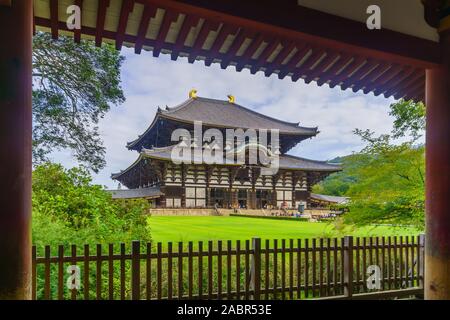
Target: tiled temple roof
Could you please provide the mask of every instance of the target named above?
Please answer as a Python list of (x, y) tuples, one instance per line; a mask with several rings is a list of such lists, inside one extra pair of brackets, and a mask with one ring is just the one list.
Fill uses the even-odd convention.
[[(320, 161), (303, 158), (290, 155), (279, 155), (279, 168), (281, 169), (302, 170), (306, 171), (329, 172), (331, 173), (340, 171), (342, 169), (340, 165), (336, 164), (332, 164), (325, 161)], [(140, 163), (141, 160), (146, 158), (163, 160), (164, 161), (172, 161), (172, 150), (174, 146), (170, 146), (166, 147), (149, 149), (143, 149), (140, 154), (138, 160), (133, 163), (130, 167), (120, 173), (112, 174), (111, 178), (117, 179), (131, 169)]]
[(344, 204), (348, 202), (349, 198), (347, 197), (334, 196), (318, 194), (311, 193), (310, 197), (313, 199), (326, 202), (338, 204)]
[(172, 108), (167, 107), (166, 110), (159, 109), (155, 118), (145, 132), (135, 140), (127, 144), (128, 148), (132, 149), (136, 147), (140, 149), (141, 142), (144, 141), (151, 132), (156, 123), (158, 118), (164, 118), (173, 121), (193, 125), (195, 121), (201, 121), (204, 127), (221, 128), (260, 129), (277, 129), (281, 135), (285, 135), (297, 137), (301, 137), (300, 141), (317, 135), (319, 132), (317, 127), (305, 127), (299, 126), (299, 123), (293, 123), (280, 120), (267, 116), (232, 102), (221, 100), (199, 97), (189, 99), (177, 106)]
[(200, 97), (196, 97), (187, 100), (178, 106), (161, 110), (161, 114), (166, 117), (184, 122), (202, 121), (204, 125), (231, 128), (254, 129), (277, 129), (282, 133), (286, 134), (305, 135), (313, 136), (317, 134), (317, 128), (311, 128), (299, 126), (299, 123), (293, 123), (280, 120), (267, 116), (237, 104), (227, 101)]
[(107, 190), (107, 192), (111, 193), (113, 199), (125, 199), (146, 198), (152, 198), (161, 196), (162, 194), (159, 187), (148, 187), (146, 188), (129, 189), (111, 190)]

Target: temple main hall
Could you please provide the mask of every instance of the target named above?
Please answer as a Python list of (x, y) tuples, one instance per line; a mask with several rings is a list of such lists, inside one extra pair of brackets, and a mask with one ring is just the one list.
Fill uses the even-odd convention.
[[(282, 121), (262, 114), (237, 104), (234, 97), (230, 95), (227, 100), (218, 100), (197, 96), (193, 89), (189, 95), (189, 99), (177, 106), (164, 109), (159, 108), (153, 120), (147, 130), (135, 140), (127, 144), (127, 148), (138, 152), (138, 159), (126, 169), (112, 175), (112, 179), (127, 187), (112, 191), (113, 198), (120, 199), (144, 198), (149, 200), (154, 208), (193, 208), (292, 209), (301, 206), (308, 208), (312, 203), (311, 192), (312, 186), (331, 174), (342, 170), (339, 165), (322, 161), (312, 160), (288, 154), (291, 149), (304, 140), (315, 137), (319, 133), (318, 128), (304, 127), (296, 123)], [(263, 174), (266, 164), (249, 162), (248, 153), (244, 162), (239, 164), (222, 161), (215, 163), (200, 161), (186, 163), (173, 160), (173, 150), (180, 141), (172, 141), (172, 133), (177, 129), (184, 129), (188, 132), (193, 132), (198, 121), (202, 123), (204, 130), (213, 128), (226, 135), (227, 129), (255, 130), (257, 132), (276, 130), (278, 138), (277, 149), (269, 145), (273, 155), (277, 156), (278, 171), (271, 175)], [(194, 139), (183, 143), (208, 148), (208, 144), (204, 144)], [(229, 151), (229, 145), (222, 150), (224, 155)]]

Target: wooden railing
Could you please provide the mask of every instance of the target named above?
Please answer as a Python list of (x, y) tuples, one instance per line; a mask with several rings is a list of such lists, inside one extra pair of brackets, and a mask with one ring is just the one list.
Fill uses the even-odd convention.
[[(118, 246), (110, 245), (105, 249), (98, 244), (94, 253), (87, 244), (82, 248), (71, 246), (69, 254), (63, 246), (56, 248), (45, 247), (42, 255), (37, 256), (37, 248), (33, 246), (33, 273), (32, 290), (34, 299), (315, 299), (386, 298), (415, 295), (423, 292), (423, 260), (424, 236), (413, 237), (363, 238), (346, 237), (339, 239), (262, 240), (258, 238), (244, 241), (220, 241), (178, 243), (175, 251), (172, 243), (143, 244), (137, 241), (133, 241), (130, 252), (123, 243)], [(367, 271), (368, 266), (379, 266), (380, 288), (368, 289), (366, 282), (368, 276)]]

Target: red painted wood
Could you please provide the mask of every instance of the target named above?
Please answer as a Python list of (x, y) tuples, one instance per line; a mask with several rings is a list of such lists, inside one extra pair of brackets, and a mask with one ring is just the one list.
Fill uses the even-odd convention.
[(293, 71), (297, 64), (301, 61), (311, 48), (311, 45), (307, 44), (305, 44), (300, 48), (298, 48), (298, 50), (290, 59), (286, 64), (281, 67), (280, 68), (280, 72), (278, 73), (278, 77), (279, 79), (283, 79), (289, 72)]
[(450, 267), (450, 217), (448, 205), (448, 199), (450, 199), (450, 117), (450, 31), (441, 34), (441, 48), (444, 59), (443, 64), (437, 68), (426, 70), (426, 104), (427, 108), (426, 149), (426, 230), (425, 257), (425, 299), (435, 299), (450, 300), (450, 277), (448, 271)]
[(218, 54), (225, 41), (229, 35), (237, 33), (239, 28), (235, 26), (231, 25), (223, 24), (217, 35), (211, 48), (211, 54), (208, 55), (205, 60), (205, 65), (209, 67), (214, 60), (214, 59), (218, 57)]
[(117, 31), (116, 39), (116, 43), (115, 45), (117, 50), (120, 50), (122, 46), (126, 29), (129, 15), (133, 10), (134, 4), (134, 0), (123, 0), (122, 4)]
[(420, 84), (421, 80), (423, 85), (424, 81), (424, 71), (419, 69), (411, 76), (409, 78), (404, 84), (401, 88), (394, 96), (397, 100), (398, 99), (404, 96), (405, 94), (410, 92), (412, 88), (417, 87), (418, 84)]
[(265, 74), (266, 76), (270, 76), (276, 68), (278, 68), (281, 64), (287, 57), (296, 47), (296, 43), (294, 42), (284, 42), (283, 48), (281, 50), (277, 55), (273, 61), (266, 67)]
[[(124, 24), (126, 20), (123, 14), (117, 32), (108, 31), (101, 27), (94, 28), (97, 46), (103, 37), (115, 40), (119, 49), (123, 41), (135, 43), (135, 52), (139, 53), (144, 45), (155, 48), (153, 54), (157, 57), (163, 48), (170, 52), (173, 59), (177, 59), (178, 55), (181, 50), (189, 55), (188, 60), (192, 64), (198, 56), (205, 57), (205, 63), (208, 67), (215, 60), (221, 61), (221, 67), (225, 68), (233, 61), (236, 65), (237, 71), (241, 71), (244, 67), (249, 67), (253, 74), (262, 68), (266, 76), (270, 76), (275, 70), (279, 70), (278, 77), (282, 79), (288, 74), (292, 73), (294, 82), (302, 76), (307, 83), (316, 80), (319, 86), (329, 81), (331, 87), (341, 84), (344, 89), (351, 87), (354, 92), (362, 89), (366, 93), (377, 90), (375, 94), (394, 92), (398, 95), (406, 94), (399, 85), (401, 72), (418, 65), (422, 71), (424, 65), (410, 59), (393, 59), (382, 53), (375, 55), (364, 54), (359, 56), (365, 60), (372, 59), (375, 65), (356, 66), (352, 62), (340, 75), (335, 74), (351, 59), (359, 52), (355, 47), (350, 50), (348, 46), (344, 48), (326, 45), (309, 36), (305, 37), (297, 32), (294, 37), (292, 30), (286, 30), (273, 25), (269, 29), (266, 25), (254, 21), (250, 22), (239, 16), (231, 16), (222, 12), (208, 10), (183, 4), (183, 0), (176, 1), (172, 0), (163, 1), (157, 0), (134, 0), (137, 2), (146, 4), (146, 9), (150, 3), (154, 11), (158, 7), (167, 11), (167, 15), (162, 24), (156, 40), (145, 39), (150, 14), (144, 12), (137, 37), (124, 34)], [(312, 71), (311, 66), (318, 62), (308, 58), (302, 66), (296, 68), (297, 63), (304, 57), (299, 52), (287, 64), (281, 64), (294, 47), (303, 47), (305, 44), (331, 54), (324, 58), (324, 64), (320, 63)], [(227, 36), (232, 33), (236, 33), (240, 28), (251, 34), (258, 34), (258, 36), (242, 56), (237, 57), (236, 52), (244, 40), (239, 35), (235, 44), (227, 53), (221, 53), (220, 50)], [(179, 11), (187, 15), (175, 44), (165, 42), (170, 23), (176, 19), (165, 19), (170, 15), (178, 17)], [(253, 55), (263, 41), (270, 41), (265, 39), (287, 44), (290, 48), (284, 47), (272, 63), (267, 63), (267, 58), (276, 47), (266, 48), (258, 59), (252, 59)], [(192, 48), (184, 46), (184, 42), (193, 25), (192, 21), (206, 18)], [(225, 29), (219, 31), (211, 49), (202, 49), (203, 45), (210, 31), (217, 28), (224, 22)], [(105, 0), (101, 0), (98, 15), (98, 26), (104, 26)], [(392, 61), (400, 61), (404, 62), (397, 65), (399, 69), (390, 69), (386, 71), (386, 66), (393, 64)], [(82, 33), (90, 34), (92, 28), (83, 27)], [(362, 68), (351, 77), (352, 68)], [(46, 19), (38, 18), (39, 22), (48, 25)], [(59, 29), (67, 29), (58, 22)], [(336, 60), (336, 55), (343, 56)], [(335, 58), (330, 62), (331, 55)], [(370, 74), (366, 73), (369, 68)]]
[(52, 38), (54, 39), (58, 39), (58, 23), (59, 19), (58, 14), (58, 0), (50, 0), (50, 12), (51, 26), (51, 30)]
[[(75, 29), (74, 32), (74, 40), (76, 43), (80, 43), (81, 39), (81, 29)], [(75, 0), (75, 5), (76, 5), (80, 8), (81, 16), (81, 26), (83, 21), (82, 16), (83, 18), (82, 12), (83, 4), (83, 0)]]
[(135, 44), (135, 53), (139, 55), (141, 51), (144, 44), (145, 38), (147, 31), (150, 19), (155, 16), (157, 9), (157, 7), (150, 5), (146, 5), (144, 8), (139, 27), (137, 37)]
[(246, 64), (250, 64), (250, 61), (252, 57), (264, 41), (264, 35), (260, 34), (257, 34), (257, 35), (253, 40), (249, 47), (247, 48), (242, 56), (239, 60), (238, 64), (236, 66), (236, 71), (240, 71), (244, 68)]
[(417, 70), (411, 67), (402, 71), (397, 75), (393, 78), (397, 78), (393, 81), (395, 81), (395, 85), (385, 92), (385, 95), (390, 96), (394, 95), (395, 93), (399, 91), (403, 83)]
[(33, 0), (12, 1), (11, 6), (4, 6), (0, 8), (0, 42), (8, 45), (2, 45), (0, 51), (0, 140), (3, 150), (0, 154), (1, 172), (1, 183), (0, 202), (2, 206), (0, 213), (0, 300), (15, 299), (31, 299), (32, 274), (31, 217), (31, 173), (32, 127), (32, 46)]
[(365, 59), (362, 57), (355, 57), (353, 61), (348, 65), (337, 75), (331, 78), (330, 84), (329, 84), (331, 88), (333, 88), (337, 85), (339, 85), (342, 81), (346, 80), (349, 76), (351, 74), (361, 66)]
[(352, 56), (343, 54), (340, 54), (340, 58), (334, 63), (332, 67), (331, 67), (319, 78), (317, 82), (319, 86), (323, 85), (325, 83), (335, 77), (337, 73), (338, 72), (345, 66), (347, 65), (352, 58)]
[(179, 52), (183, 47), (189, 33), (193, 27), (197, 26), (200, 20), (201, 19), (197, 16), (187, 15), (189, 16), (186, 16), (182, 26), (177, 36), (177, 39), (174, 47), (171, 53), (171, 56), (172, 60), (176, 60), (178, 57)]
[(345, 80), (341, 86), (342, 89), (345, 90), (354, 84), (362, 80), (362, 77), (368, 75), (366, 74), (378, 65), (378, 61), (369, 60), (362, 66), (362, 67), (351, 76)]
[(170, 11), (166, 11), (164, 15), (158, 35), (156, 40), (156, 44), (153, 49), (153, 55), (154, 57), (158, 57), (165, 43), (165, 41), (168, 32), (172, 23), (176, 21), (178, 17), (178, 12)]
[(378, 78), (370, 84), (367, 85), (365, 91), (363, 92), (371, 92), (382, 85), (387, 82), (395, 76), (401, 71), (403, 67), (399, 65), (392, 65), (390, 69), (385, 72)]
[(202, 48), (207, 37), (210, 32), (210, 31), (219, 29), (220, 24), (218, 23), (208, 21), (204, 21), (204, 22), (199, 33), (196, 38), (193, 45), (193, 48), (190, 53), (188, 59), (189, 62), (192, 63), (194, 62), (198, 55), (202, 50)]
[(418, 94), (422, 90), (424, 81), (425, 79), (425, 73), (422, 73), (422, 76), (420, 77), (407, 88), (404, 90), (402, 94), (398, 94), (397, 97), (400, 98), (404, 98), (407, 100), (411, 99)]
[(104, 25), (106, 17), (106, 13), (107, 9), (109, 6), (109, 1), (111, 0), (99, 0), (98, 5), (99, 5), (97, 13), (97, 17), (96, 30), (95, 40), (96, 46), (101, 46), (104, 30)]
[(339, 57), (339, 53), (337, 52), (333, 53), (331, 52), (327, 52), (327, 56), (315, 67), (313, 71), (307, 74), (305, 79), (305, 83), (309, 83), (316, 78), (322, 76), (325, 69)]
[(254, 74), (263, 66), (267, 64), (267, 60), (273, 53), (278, 47), (278, 46), (282, 44), (281, 40), (271, 39), (266, 47), (258, 58), (258, 60), (254, 63), (253, 64), (251, 68), (251, 73)]
[(372, 83), (377, 79), (385, 72), (389, 69), (390, 65), (386, 63), (381, 63), (381, 61), (375, 69), (374, 69), (366, 76), (362, 80), (355, 82), (355, 83), (352, 89), (353, 92), (356, 92), (363, 88)]
[(237, 34), (232, 44), (226, 53), (224, 58), (222, 59), (221, 64), (221, 68), (223, 69), (227, 68), (230, 62), (235, 56), (238, 51), (244, 42), (246, 38), (252, 36), (242, 28), (240, 29), (239, 29)]
[(313, 48), (313, 51), (306, 61), (304, 61), (302, 65), (294, 71), (294, 73), (291, 79), (295, 82), (296, 81), (303, 75), (310, 72), (310, 68), (315, 65), (322, 56), (326, 53), (325, 50), (318, 48)]
[(441, 60), (438, 43), (433, 42), (386, 29), (378, 30), (369, 30), (366, 24), (304, 7), (298, 6), (296, 1), (289, 1), (275, 2), (271, 0), (248, 0), (243, 2), (239, 0), (140, 0), (138, 1), (156, 3), (165, 7), (206, 16), (214, 17), (218, 21), (222, 21), (274, 35), (282, 35), (292, 40), (309, 42), (311, 44), (345, 52), (350, 54), (389, 61), (393, 63), (408, 64), (423, 68), (435, 65)]

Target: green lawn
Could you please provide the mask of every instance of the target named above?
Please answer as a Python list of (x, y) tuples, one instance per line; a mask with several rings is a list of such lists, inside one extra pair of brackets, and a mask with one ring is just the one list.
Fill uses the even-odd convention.
[(340, 237), (344, 235), (365, 236), (415, 235), (419, 233), (415, 230), (406, 228), (394, 228), (382, 226), (378, 227), (351, 228), (347, 228), (345, 232), (339, 233), (334, 227), (332, 223), (320, 223), (293, 221), (237, 217), (197, 216), (154, 216), (149, 218), (153, 240), (157, 242), (199, 241), (216, 240), (245, 240), (254, 237), (260, 237), (263, 239), (288, 239), (309, 238), (332, 237)]

